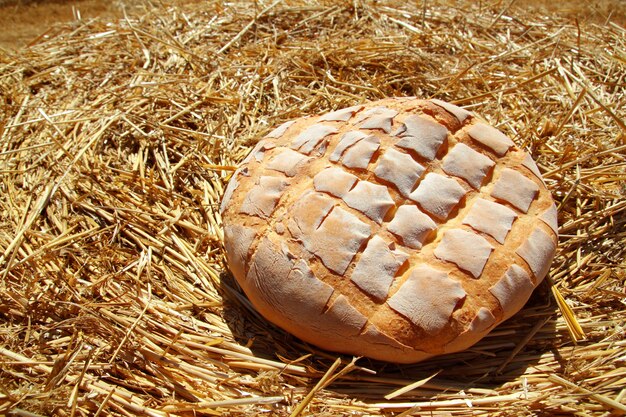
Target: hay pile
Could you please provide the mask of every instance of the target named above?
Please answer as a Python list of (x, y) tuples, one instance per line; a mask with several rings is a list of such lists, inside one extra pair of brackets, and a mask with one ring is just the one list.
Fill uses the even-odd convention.
[[(190, 6), (158, 6), (117, 22), (81, 21), (56, 28), (24, 50), (0, 54), (0, 414), (77, 416), (256, 415), (618, 415), (626, 412), (626, 299), (624, 258), (626, 254), (626, 30), (610, 20), (578, 21), (533, 14), (513, 6), (464, 3), (457, 8), (429, 2), (414, 7), (401, 2), (278, 2), (210, 1)], [(252, 310), (225, 269), (217, 207), (229, 174), (259, 137), (287, 119), (393, 95), (436, 97), (474, 109), (534, 155), (558, 203), (561, 239), (553, 270), (523, 311), (470, 350), (408, 367), (332, 355), (308, 346), (267, 323)]]

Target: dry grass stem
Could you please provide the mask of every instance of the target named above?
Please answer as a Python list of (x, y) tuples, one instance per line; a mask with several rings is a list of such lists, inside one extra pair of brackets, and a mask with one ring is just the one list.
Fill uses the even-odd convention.
[[(293, 0), (249, 2), (184, 2), (164, 0), (133, 9), (118, 21), (80, 20), (54, 27), (19, 51), (0, 50), (0, 414), (20, 416), (176, 416), (503, 415), (620, 415), (626, 411), (626, 30), (615, 0), (590, 4), (572, 1), (580, 9), (579, 19), (520, 6), (519, 2), (354, 2)], [(475, 111), (532, 154), (557, 202), (561, 237), (551, 272), (523, 310), (469, 350), (406, 367), (337, 355), (306, 345), (266, 322), (250, 305), (228, 272), (224, 260), (219, 203), (229, 177), (257, 140), (277, 124), (295, 118), (397, 94), (449, 100)]]

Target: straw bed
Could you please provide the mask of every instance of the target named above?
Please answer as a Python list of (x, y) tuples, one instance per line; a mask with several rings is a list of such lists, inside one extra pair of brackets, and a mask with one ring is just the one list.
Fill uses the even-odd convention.
[[(626, 231), (626, 30), (610, 19), (576, 20), (529, 12), (511, 4), (459, 3), (458, 8), (430, 1), (412, 7), (401, 2), (207, 2), (191, 5), (154, 7), (115, 22), (79, 21), (55, 28), (20, 51), (0, 53), (0, 414), (24, 416), (313, 415), (621, 415), (626, 413)], [(224, 261), (218, 204), (229, 176), (256, 141), (278, 122), (397, 94), (446, 99), (476, 111), (533, 154), (558, 204), (561, 238), (549, 279), (537, 290), (526, 307), (470, 350), (406, 367), (340, 356), (310, 347), (264, 321), (251, 307), (227, 271)]]

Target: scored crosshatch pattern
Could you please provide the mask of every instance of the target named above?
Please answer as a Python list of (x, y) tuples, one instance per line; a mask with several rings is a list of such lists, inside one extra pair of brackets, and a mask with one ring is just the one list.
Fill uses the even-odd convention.
[[(468, 111), (438, 100), (425, 101), (406, 98), (340, 109), (315, 118), (298, 119), (275, 128), (255, 149), (228, 185), (222, 207), (225, 224), (236, 220), (245, 226), (225, 227), (227, 254), (231, 268), (253, 303), (271, 320), (313, 344), (311, 329), (300, 331), (287, 310), (279, 316), (257, 291), (273, 291), (268, 283), (258, 284), (258, 279), (271, 279), (271, 272), (258, 270), (260, 265), (281, 265), (285, 268), (312, 271), (297, 278), (306, 288), (307, 278), (325, 284), (332, 294), (310, 311), (322, 324), (314, 326), (327, 340), (322, 347), (343, 350), (331, 342), (348, 322), (361, 328), (344, 331), (352, 338), (379, 341), (394, 355), (404, 355), (408, 361), (446, 351), (446, 344), (457, 347), (465, 340), (475, 340), (520, 307), (546, 273), (556, 246), (556, 211), (534, 162), (500, 131), (480, 121)], [(425, 336), (438, 336), (444, 343), (422, 342)], [(532, 215), (541, 218), (541, 225), (531, 228)], [(271, 261), (265, 260), (269, 246), (275, 251)], [(475, 295), (477, 287), (493, 298)], [(239, 238), (246, 244), (229, 244), (229, 240)], [(343, 341), (349, 351), (358, 344)], [(514, 293), (521, 292), (521, 304)]]

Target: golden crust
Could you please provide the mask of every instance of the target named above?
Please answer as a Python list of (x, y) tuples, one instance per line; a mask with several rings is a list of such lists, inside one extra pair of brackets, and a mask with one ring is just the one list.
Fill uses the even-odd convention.
[[(269, 320), (306, 341), (326, 349), (395, 362), (415, 362), (434, 355), (465, 349), (479, 340), (495, 326), (519, 310), (548, 270), (558, 240), (553, 201), (530, 157), (516, 147), (510, 138), (476, 118), (472, 113), (448, 103), (407, 98), (392, 98), (285, 123), (271, 132), (232, 178), (222, 210), (226, 234), (226, 254), (233, 273), (256, 308)], [(426, 217), (413, 225), (411, 212)], [(481, 212), (485, 206), (498, 216)], [(522, 187), (517, 195), (511, 187)]]

